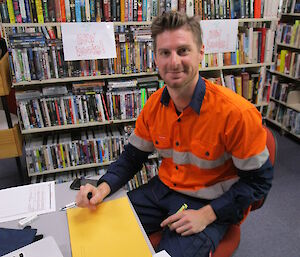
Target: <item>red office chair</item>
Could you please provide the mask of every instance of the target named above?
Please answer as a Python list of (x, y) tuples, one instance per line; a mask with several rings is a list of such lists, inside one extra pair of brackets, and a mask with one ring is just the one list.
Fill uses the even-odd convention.
[[(225, 235), (219, 244), (215, 252), (213, 253), (212, 257), (231, 257), (239, 245), (240, 239), (240, 226), (233, 224), (229, 228)], [(269, 157), (272, 164), (274, 166), (276, 158), (277, 152), (277, 145), (276, 138), (273, 134), (271, 130), (266, 127), (264, 127), (267, 133), (267, 140), (266, 144), (269, 151), (270, 156)], [(154, 233), (149, 236), (150, 241), (154, 248), (158, 247), (162, 234), (161, 230)], [(263, 205), (265, 199), (263, 199), (254, 203), (253, 203), (249, 209), (249, 212), (255, 210), (259, 208)]]

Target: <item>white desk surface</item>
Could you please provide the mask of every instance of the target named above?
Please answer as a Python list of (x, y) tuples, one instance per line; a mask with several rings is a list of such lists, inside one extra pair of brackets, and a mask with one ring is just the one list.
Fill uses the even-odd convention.
[[(56, 198), (56, 212), (47, 214), (39, 215), (37, 219), (30, 224), (32, 228), (37, 228), (37, 234), (43, 234), (45, 238), (47, 236), (52, 236), (55, 240), (59, 247), (64, 257), (71, 257), (71, 250), (69, 236), (68, 223), (67, 218), (66, 211), (59, 211), (60, 208), (71, 202), (75, 201), (75, 197), (78, 191), (69, 189), (70, 182), (67, 183), (57, 184), (55, 188), (56, 190), (55, 194)], [(10, 228), (18, 228), (18, 220), (2, 223), (1, 222), (1, 227)], [(145, 239), (152, 254), (156, 253), (155, 252), (138, 218), (137, 219), (143, 233)], [(105, 200), (115, 199), (126, 195), (126, 192), (124, 190), (120, 190)], [(136, 214), (132, 206), (131, 206), (135, 215)]]

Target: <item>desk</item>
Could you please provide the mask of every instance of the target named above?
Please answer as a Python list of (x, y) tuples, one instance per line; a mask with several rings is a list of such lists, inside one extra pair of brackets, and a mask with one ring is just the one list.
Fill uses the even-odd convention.
[[(31, 224), (32, 228), (36, 228), (38, 234), (43, 234), (44, 237), (49, 236), (53, 236), (59, 247), (64, 257), (71, 257), (71, 248), (70, 243), (67, 216), (66, 211), (59, 211), (60, 208), (71, 202), (75, 200), (75, 197), (78, 191), (73, 190), (69, 189), (70, 182), (66, 183), (58, 184), (55, 186), (56, 190), (56, 212), (41, 215), (35, 220)], [(18, 228), (18, 221), (16, 220), (14, 221), (6, 222), (0, 224), (1, 227), (10, 228)], [(143, 233), (145, 239), (152, 254), (156, 253), (155, 252), (138, 218), (137, 219)], [(126, 195), (125, 190), (121, 189), (110, 197), (104, 201), (115, 199), (120, 197)], [(132, 207), (135, 216), (136, 214)]]

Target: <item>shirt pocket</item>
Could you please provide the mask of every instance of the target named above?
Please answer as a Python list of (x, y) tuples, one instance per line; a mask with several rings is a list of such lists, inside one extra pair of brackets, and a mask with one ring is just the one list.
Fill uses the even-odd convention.
[(199, 158), (206, 160), (216, 160), (221, 158), (225, 158), (225, 148), (223, 145), (219, 144), (214, 144), (198, 140), (193, 140), (191, 144), (191, 152), (196, 156)]
[(166, 134), (152, 132), (152, 140), (155, 147), (155, 148), (160, 149), (167, 149), (171, 148), (171, 141), (169, 137), (170, 136), (164, 135)]

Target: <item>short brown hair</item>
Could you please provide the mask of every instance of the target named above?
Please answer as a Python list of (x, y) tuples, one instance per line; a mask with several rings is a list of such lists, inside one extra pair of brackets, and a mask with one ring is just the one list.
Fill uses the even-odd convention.
[(154, 41), (153, 45), (154, 47), (154, 54), (156, 51), (156, 40), (157, 36), (167, 30), (174, 30), (178, 29), (182, 27), (185, 27), (192, 32), (195, 42), (197, 45), (199, 50), (201, 49), (202, 45), (202, 31), (200, 25), (200, 17), (195, 16), (191, 17), (188, 17), (185, 13), (174, 11), (170, 11), (172, 12), (166, 12), (159, 16), (154, 19), (151, 26), (152, 37)]

